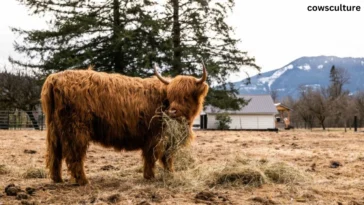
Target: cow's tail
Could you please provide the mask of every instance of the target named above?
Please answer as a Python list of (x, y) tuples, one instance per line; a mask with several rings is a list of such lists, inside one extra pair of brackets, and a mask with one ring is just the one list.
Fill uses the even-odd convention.
[(43, 86), (41, 94), (41, 100), (42, 108), (46, 118), (47, 140), (47, 145), (46, 164), (49, 169), (50, 176), (54, 182), (62, 182), (61, 176), (62, 154), (62, 145), (61, 140), (56, 128), (57, 126), (57, 121), (55, 113), (55, 99), (54, 86), (52, 80), (52, 76), (48, 77)]

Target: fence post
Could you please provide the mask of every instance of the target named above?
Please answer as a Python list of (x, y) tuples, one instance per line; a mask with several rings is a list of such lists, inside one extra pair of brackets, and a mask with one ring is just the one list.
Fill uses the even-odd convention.
[(8, 109), (7, 114), (7, 125), (9, 131), (10, 129), (10, 112)]

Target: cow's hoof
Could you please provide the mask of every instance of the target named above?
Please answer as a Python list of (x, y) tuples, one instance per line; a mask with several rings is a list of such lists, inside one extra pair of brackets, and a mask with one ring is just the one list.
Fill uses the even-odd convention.
[(64, 181), (63, 182), (62, 178), (55, 177), (54, 179), (53, 177), (51, 178), (54, 183), (63, 183)]
[(76, 185), (77, 187), (77, 185), (82, 186), (86, 185), (90, 182), (86, 179), (75, 179), (73, 176), (70, 180), (70, 182), (72, 185)]
[(144, 174), (144, 179), (149, 180), (151, 180), (155, 178), (154, 174)]
[(81, 186), (83, 186), (89, 184), (89, 181), (86, 179), (82, 179), (84, 180), (77, 180), (77, 184)]

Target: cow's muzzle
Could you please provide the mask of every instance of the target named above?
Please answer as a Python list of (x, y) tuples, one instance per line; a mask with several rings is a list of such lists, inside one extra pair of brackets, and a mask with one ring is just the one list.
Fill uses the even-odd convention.
[(177, 110), (175, 109), (169, 109), (168, 111), (168, 115), (173, 118), (177, 117)]

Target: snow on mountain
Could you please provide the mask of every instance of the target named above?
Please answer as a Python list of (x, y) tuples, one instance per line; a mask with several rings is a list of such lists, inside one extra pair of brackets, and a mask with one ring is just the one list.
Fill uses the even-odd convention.
[(353, 93), (359, 90), (364, 90), (364, 84), (362, 79), (364, 79), (364, 58), (341, 58), (333, 56), (317, 56), (315, 57), (302, 57), (295, 60), (283, 67), (279, 69), (274, 70), (251, 77), (251, 84), (248, 85), (244, 84), (245, 80), (234, 83), (235, 87), (239, 89), (240, 94), (266, 94), (273, 90), (277, 90), (280, 97), (288, 96), (297, 97), (299, 96), (299, 86), (320, 87), (324, 87), (329, 85), (329, 76), (330, 70), (333, 65), (338, 68), (343, 68), (347, 69), (350, 76), (350, 83), (344, 87)]
[(308, 70), (312, 69), (311, 68), (309, 64), (306, 64), (302, 66), (298, 66), (299, 69), (308, 71)]
[(273, 82), (288, 70), (292, 69), (295, 67), (291, 64), (274, 72), (272, 76), (260, 78), (259, 81), (260, 83), (264, 83), (268, 84), (269, 89), (270, 88)]

